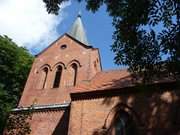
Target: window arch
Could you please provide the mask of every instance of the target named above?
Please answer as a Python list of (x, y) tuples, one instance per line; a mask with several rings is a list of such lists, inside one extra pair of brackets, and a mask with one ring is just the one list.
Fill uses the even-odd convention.
[(77, 70), (78, 68), (76, 64), (74, 63), (73, 62), (72, 67), (74, 71), (73, 78), (73, 86), (77, 85), (76, 84), (77, 74)]
[(49, 68), (45, 67), (41, 70), (40, 83), (39, 81), (40, 87), (40, 89), (42, 89), (46, 88), (46, 82), (48, 73), (48, 69)]
[(69, 68), (68, 70), (69, 72), (69, 85), (71, 86), (75, 86), (76, 84), (77, 79), (77, 75), (78, 67), (76, 63), (72, 63)]
[(119, 110), (117, 120), (116, 118), (115, 129), (115, 135), (137, 135), (137, 131), (135, 121), (134, 121), (132, 116), (127, 112), (123, 110)]
[(56, 70), (55, 75), (53, 86), (53, 88), (58, 88), (60, 85), (62, 73), (62, 66), (58, 65), (60, 66), (57, 66)]

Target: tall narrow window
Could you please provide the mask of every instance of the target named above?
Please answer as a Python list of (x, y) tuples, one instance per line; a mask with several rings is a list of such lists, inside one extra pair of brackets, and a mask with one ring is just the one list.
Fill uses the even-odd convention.
[(75, 86), (76, 85), (77, 77), (77, 72), (78, 68), (76, 64), (75, 63), (71, 64), (71, 65), (68, 69), (68, 86)]
[(42, 69), (41, 74), (39, 85), (40, 90), (41, 89), (44, 89), (46, 87), (46, 83), (48, 71), (48, 68), (46, 67)]
[(45, 68), (44, 71), (45, 75), (44, 79), (43, 88), (47, 87), (46, 86), (46, 83), (48, 71), (48, 68)]
[(78, 68), (76, 64), (72, 64), (72, 67), (74, 71), (73, 72), (73, 86), (77, 85), (76, 84), (77, 74), (77, 70)]
[(53, 88), (58, 88), (60, 85), (61, 76), (62, 72), (62, 67), (60, 66), (58, 66), (56, 70), (55, 77), (54, 81)]

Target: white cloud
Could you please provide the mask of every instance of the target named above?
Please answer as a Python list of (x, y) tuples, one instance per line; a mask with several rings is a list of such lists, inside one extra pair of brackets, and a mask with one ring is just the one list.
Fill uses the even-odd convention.
[(49, 43), (56, 39), (59, 35), (56, 29), (57, 27), (61, 22), (64, 18), (66, 14), (63, 11), (64, 8), (70, 5), (70, 2), (63, 3), (61, 7), (61, 10), (58, 16), (53, 15), (47, 13), (43, 0), (1, 0), (0, 3), (0, 35), (6, 35), (13, 39), (13, 41), (17, 43), (20, 46), (24, 46), (28, 48), (28, 49), (37, 48), (42, 48), (46, 47)]

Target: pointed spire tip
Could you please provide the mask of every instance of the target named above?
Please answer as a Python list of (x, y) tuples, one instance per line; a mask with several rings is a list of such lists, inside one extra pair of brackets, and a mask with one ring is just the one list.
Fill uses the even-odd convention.
[(78, 17), (81, 17), (81, 11), (78, 12)]
[(87, 45), (89, 44), (87, 40), (86, 34), (81, 18), (81, 12), (79, 11), (78, 15), (71, 28), (69, 32), (68, 33), (68, 34), (76, 39), (81, 42)]

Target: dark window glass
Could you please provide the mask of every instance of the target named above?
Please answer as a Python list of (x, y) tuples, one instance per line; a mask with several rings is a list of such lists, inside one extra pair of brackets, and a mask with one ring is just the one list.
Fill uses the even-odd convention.
[(42, 78), (43, 84), (42, 88), (44, 89), (46, 85), (47, 76), (48, 72), (48, 68), (44, 68), (43, 71), (42, 77), (44, 78)]
[(67, 47), (68, 46), (64, 44), (63, 46), (62, 44), (60, 48), (62, 49), (66, 49)]
[(74, 81), (73, 84), (75, 87), (76, 83), (77, 75), (77, 70), (78, 68), (76, 64), (72, 64), (72, 67), (74, 71), (74, 79), (73, 77)]
[(60, 85), (61, 76), (62, 72), (62, 67), (60, 66), (58, 66), (56, 71), (55, 76), (53, 87), (54, 88), (58, 88)]
[(119, 116), (116, 123), (115, 128), (115, 135), (137, 135), (137, 132), (135, 122), (133, 120), (132, 116), (131, 116), (126, 112), (122, 110), (122, 111), (119, 112)]

